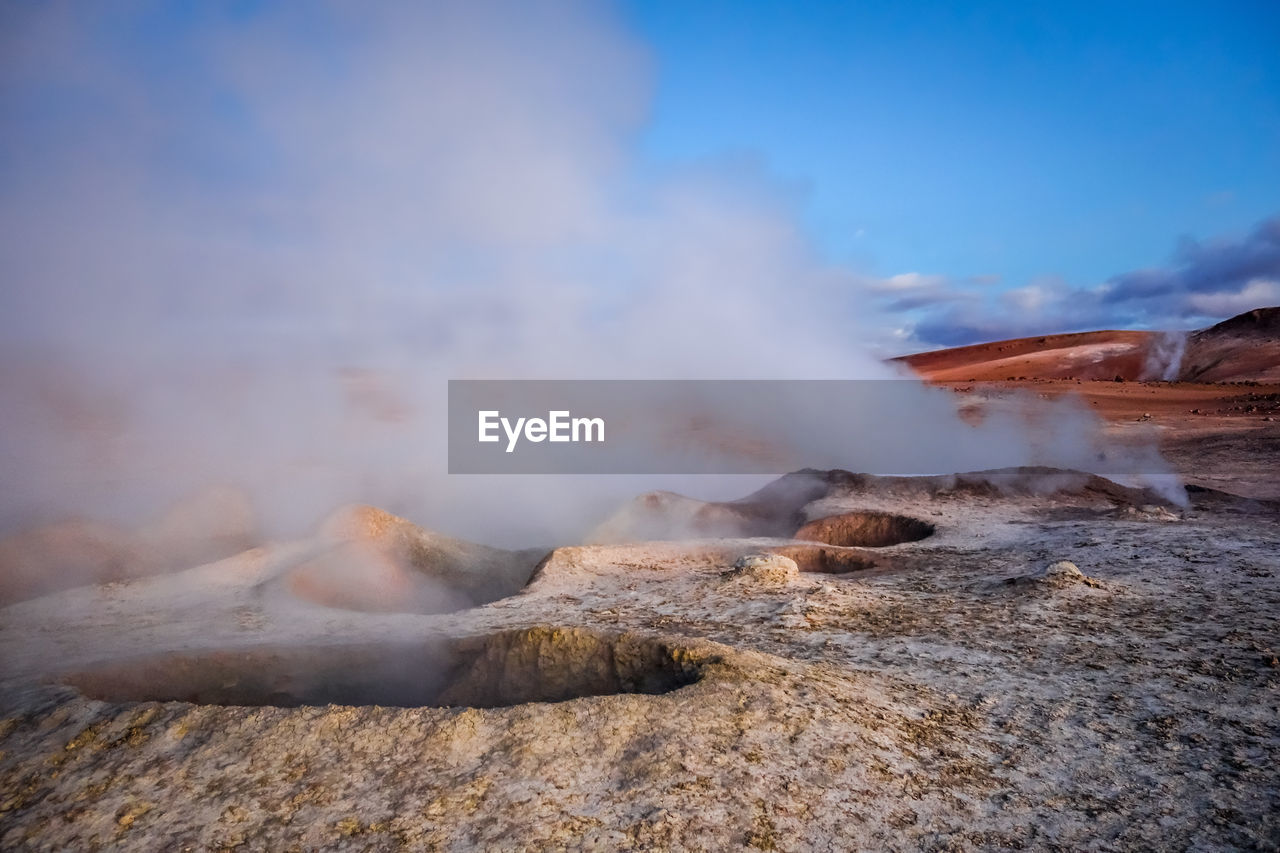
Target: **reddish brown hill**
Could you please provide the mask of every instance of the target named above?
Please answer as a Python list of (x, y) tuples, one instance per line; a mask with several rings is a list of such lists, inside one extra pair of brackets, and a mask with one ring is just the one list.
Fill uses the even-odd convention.
[(1186, 333), (1170, 333), (1110, 330), (1015, 339), (921, 353), (895, 359), (926, 379), (944, 382), (962, 382), (971, 380), (1062, 379), (1172, 379), (1201, 382), (1256, 381), (1280, 381), (1280, 306), (1250, 311), (1203, 330)]
[(1256, 309), (1236, 316), (1211, 327), (1190, 334), (1178, 378), (1186, 381), (1211, 382), (1248, 380), (1280, 382), (1280, 307)]
[(1155, 334), (1150, 332), (1106, 330), (1073, 334), (1062, 334), (1000, 341), (921, 353), (896, 359), (927, 379), (938, 381), (998, 380), (1065, 378), (1100, 379), (1121, 375), (1136, 379), (1142, 372)]

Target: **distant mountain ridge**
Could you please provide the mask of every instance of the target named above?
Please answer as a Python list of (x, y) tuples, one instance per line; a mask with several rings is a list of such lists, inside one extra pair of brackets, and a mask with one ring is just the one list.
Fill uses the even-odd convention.
[(983, 381), (1027, 379), (1106, 379), (1217, 382), (1249, 381), (1280, 382), (1280, 307), (1264, 307), (1248, 311), (1204, 329), (1187, 332), (1162, 332), (1107, 330), (1012, 339), (919, 353), (890, 360), (906, 365), (923, 378), (936, 381)]
[(1280, 307), (1262, 307), (1245, 312), (1200, 331), (1194, 332), (1192, 336), (1210, 336), (1228, 334), (1236, 334), (1259, 335), (1265, 337), (1280, 337)]

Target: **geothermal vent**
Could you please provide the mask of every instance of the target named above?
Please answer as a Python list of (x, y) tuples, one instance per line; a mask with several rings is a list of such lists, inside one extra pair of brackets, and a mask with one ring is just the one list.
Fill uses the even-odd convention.
[(705, 665), (716, 662), (708, 654), (633, 635), (613, 635), (576, 628), (538, 627), (471, 638), (404, 645), (320, 646), (165, 654), (117, 663), (72, 674), (63, 680), (89, 697), (112, 702), (175, 701), (199, 704), (289, 707), (326, 704), (414, 707), (500, 707), (532, 702), (553, 702), (598, 695), (666, 693), (699, 681)]
[(795, 532), (794, 539), (819, 542), (829, 545), (848, 547), (883, 547), (922, 540), (936, 532), (933, 524), (907, 516), (875, 511), (857, 511), (826, 517), (807, 523)]
[(799, 571), (807, 573), (842, 574), (877, 568), (881, 565), (876, 559), (865, 552), (850, 548), (836, 547), (826, 547), (808, 544), (799, 544), (767, 548), (768, 552), (789, 558), (796, 562)]

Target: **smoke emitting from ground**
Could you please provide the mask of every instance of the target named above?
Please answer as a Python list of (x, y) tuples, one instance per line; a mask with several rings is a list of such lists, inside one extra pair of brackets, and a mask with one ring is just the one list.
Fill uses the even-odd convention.
[(1183, 332), (1164, 332), (1155, 336), (1152, 347), (1147, 354), (1142, 374), (1144, 378), (1172, 381), (1178, 378), (1186, 350), (1188, 334)]
[[(382, 4), (376, 8), (335, 3), (298, 5), (233, 14), (215, 5), (192, 12), (162, 46), (136, 37), (172, 9), (52, 5), (6, 8), (0, 34), (0, 100), (6, 131), (0, 143), (0, 258), (8, 280), (0, 299), (6, 341), (0, 387), (6, 416), (0, 459), (6, 488), (0, 519), (4, 531), (73, 514), (134, 522), (211, 483), (247, 490), (267, 536), (295, 535), (341, 504), (359, 500), (479, 541), (530, 544), (584, 531), (618, 501), (648, 487), (689, 488), (707, 497), (732, 497), (751, 490), (735, 479), (464, 478), (445, 475), (444, 399), (447, 378), (891, 378), (893, 374), (860, 345), (877, 322), (857, 301), (856, 274), (824, 264), (803, 236), (789, 198), (759, 166), (719, 162), (663, 170), (638, 154), (651, 76), (648, 59), (611, 16), (592, 4)], [(1095, 438), (1092, 415), (1058, 407), (1049, 456), (1033, 454), (1034, 436), (1012, 441), (1008, 423), (977, 434), (954, 415), (883, 425), (916, 433), (912, 454), (962, 434), (986, 467), (1082, 458)], [(845, 468), (859, 468), (859, 442), (836, 426), (815, 441), (826, 457), (848, 444)]]

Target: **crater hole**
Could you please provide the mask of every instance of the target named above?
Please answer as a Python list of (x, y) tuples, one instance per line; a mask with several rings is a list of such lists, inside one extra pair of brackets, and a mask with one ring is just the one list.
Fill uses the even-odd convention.
[(877, 511), (857, 511), (821, 518), (803, 525), (794, 534), (795, 539), (846, 547), (883, 547), (922, 540), (935, 533), (934, 524), (907, 516)]
[(768, 549), (772, 553), (787, 557), (795, 561), (800, 572), (810, 573), (841, 574), (862, 571), (879, 567), (879, 563), (870, 555), (853, 549), (837, 547), (824, 547), (817, 545), (793, 545)]
[(630, 634), (614, 635), (579, 628), (537, 627), (470, 638), (403, 644), (375, 644), (336, 646), (263, 647), (241, 650), (172, 653), (114, 663), (67, 675), (63, 681), (90, 698), (113, 702), (176, 701), (199, 704), (247, 706), (376, 705), (400, 707), (501, 707), (533, 702), (558, 702), (582, 697), (621, 694), (663, 694), (697, 682), (713, 659), (701, 652)]

